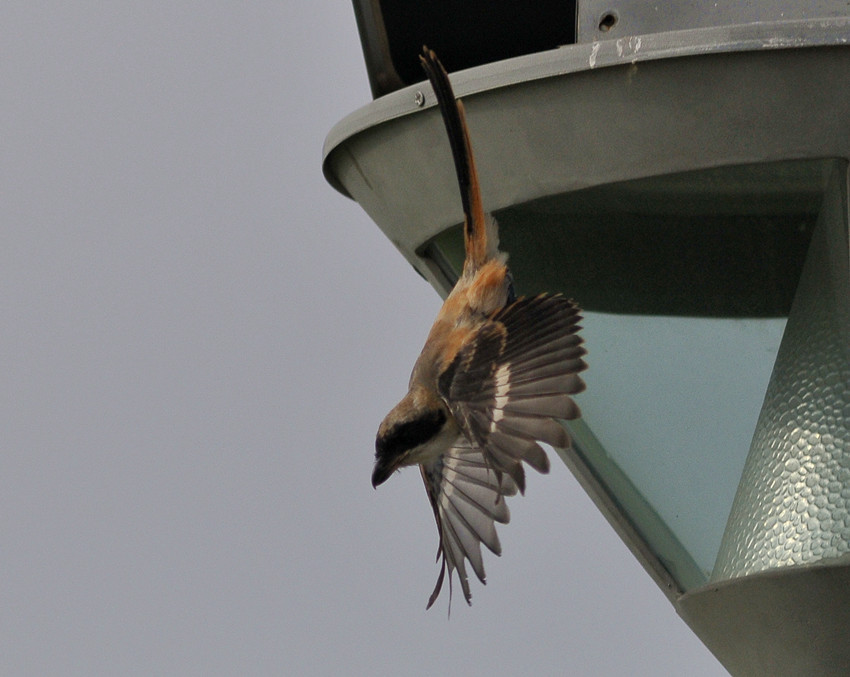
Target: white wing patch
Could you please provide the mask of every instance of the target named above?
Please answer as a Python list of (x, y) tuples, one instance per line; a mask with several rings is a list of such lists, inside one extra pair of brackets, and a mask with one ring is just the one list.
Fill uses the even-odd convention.
[(503, 410), (508, 401), (508, 395), (510, 388), (510, 368), (509, 364), (504, 364), (499, 367), (494, 378), (495, 392), (494, 396), (495, 402), (489, 429), (491, 433), (496, 431), (498, 422), (503, 418), (504, 414)]

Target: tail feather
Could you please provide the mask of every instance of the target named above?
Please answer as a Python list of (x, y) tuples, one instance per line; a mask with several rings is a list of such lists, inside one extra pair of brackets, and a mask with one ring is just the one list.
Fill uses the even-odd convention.
[(464, 273), (468, 274), (480, 268), (497, 250), (495, 222), (485, 214), (481, 197), (480, 187), (470, 141), (463, 103), (456, 99), (446, 71), (433, 50), (424, 46), (420, 60), (434, 90), (450, 142), (460, 190), (464, 214), (464, 238), (466, 254)]

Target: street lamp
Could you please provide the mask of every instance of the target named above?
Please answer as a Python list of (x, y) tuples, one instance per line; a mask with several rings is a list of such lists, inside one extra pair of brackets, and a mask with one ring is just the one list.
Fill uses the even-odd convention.
[[(511, 3), (488, 3), (482, 30), (494, 32), (488, 56), (422, 19), (409, 25), (364, 0), (354, 3), (375, 100), (336, 125), (325, 142), (324, 171), (333, 186), (358, 201), (416, 269), (444, 295), (452, 286), (462, 265), (461, 211), (435, 100), (412, 65), (423, 41), (438, 51), (452, 74), (455, 93), (465, 101), (486, 205), (496, 214), (519, 294), (561, 290), (581, 303), (590, 361), (582, 420), (569, 426), (576, 445), (561, 457), (685, 620), (732, 674), (847, 674), (850, 670), (850, 281), (848, 173), (850, 146), (850, 9), (840, 2), (670, 3), (541, 3), (515, 39), (496, 39), (516, 22)], [(398, 13), (408, 4), (427, 16), (428, 3), (391, 3)]]

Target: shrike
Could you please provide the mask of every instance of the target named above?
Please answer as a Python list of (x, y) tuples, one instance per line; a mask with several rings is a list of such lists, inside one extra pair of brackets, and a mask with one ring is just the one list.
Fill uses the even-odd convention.
[(465, 260), (460, 278), (440, 310), (411, 375), (408, 393), (388, 414), (378, 429), (372, 485), (377, 487), (400, 467), (418, 464), (435, 517), (439, 534), (438, 561), (442, 556), (441, 571), (426, 608), (432, 605), (440, 593), (448, 567), (450, 592), (452, 575), (456, 570), (466, 601), (472, 603), (465, 561), (483, 584), (485, 579), (480, 543), (499, 556), (501, 549), (494, 522), (507, 523), (510, 516), (504, 498), (525, 490), (524, 462), (541, 473), (548, 473), (549, 461), (538, 441), (562, 448), (570, 446), (570, 439), (560, 420), (577, 418), (581, 412), (570, 396), (585, 389), (579, 374), (585, 367), (577, 304), (557, 293), (515, 299), (505, 253), (498, 251), (497, 222), (484, 211), (462, 101), (456, 100), (447, 74), (433, 51), (424, 47), (420, 59), (434, 90), (452, 149), (464, 213)]

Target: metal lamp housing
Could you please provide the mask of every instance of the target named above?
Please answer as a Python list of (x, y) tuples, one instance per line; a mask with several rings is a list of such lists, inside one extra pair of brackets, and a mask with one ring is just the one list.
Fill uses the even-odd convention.
[[(464, 99), (487, 208), (496, 214), (519, 292), (563, 291), (583, 305), (590, 369), (581, 403), (585, 418), (570, 427), (576, 445), (561, 457), (692, 629), (732, 674), (850, 674), (850, 221), (847, 214), (850, 152), (850, 10), (840, 2), (701, 3), (581, 2), (569, 16), (566, 45), (547, 45), (565, 31), (547, 30), (537, 46), (533, 29), (486, 63), (451, 46), (451, 35), (387, 32), (395, 19), (384, 17), (378, 2), (355, 2), (375, 101), (342, 120), (327, 136), (323, 172), (334, 187), (357, 201), (416, 269), (443, 295), (451, 288), (462, 260), (461, 209), (444, 134), (430, 89), (396, 64), (425, 41), (467, 68), (451, 74), (456, 94)], [(562, 5), (542, 3), (539, 12), (561, 12)]]

